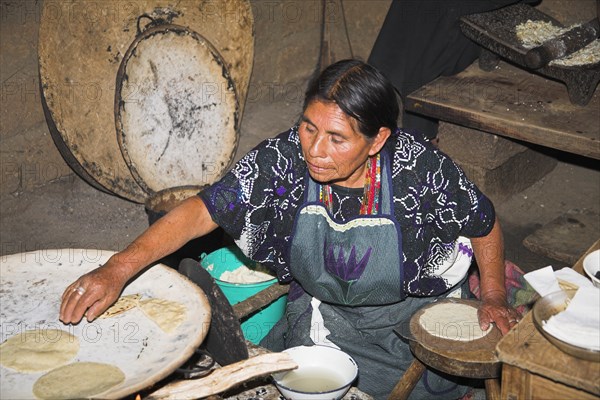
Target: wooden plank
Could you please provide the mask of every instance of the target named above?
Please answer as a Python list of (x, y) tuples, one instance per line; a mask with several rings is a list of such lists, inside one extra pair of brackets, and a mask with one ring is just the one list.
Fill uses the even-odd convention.
[(555, 381), (595, 394), (600, 396), (600, 363), (578, 359), (561, 351), (544, 338), (533, 325), (532, 314), (530, 311), (510, 332), (501, 339), (496, 348), (498, 358), (504, 363), (503, 369), (509, 364)]
[(530, 374), (530, 399), (546, 400), (549, 399), (574, 400), (598, 400), (597, 396), (594, 395), (576, 388), (564, 385), (534, 374)]
[(568, 98), (566, 86), (502, 62), (494, 71), (488, 72), (482, 71), (475, 63), (464, 71), (454, 76), (441, 77), (417, 90), (408, 96), (405, 106), (407, 110), (464, 126), (596, 159), (600, 159), (600, 91), (597, 90), (589, 104), (584, 107), (571, 104)]
[(268, 306), (282, 296), (288, 293), (289, 289), (289, 285), (284, 285), (276, 283), (239, 303), (232, 306), (236, 318), (240, 319), (245, 318), (258, 311)]
[(486, 399), (489, 400), (499, 400), (500, 398), (500, 394), (501, 390), (499, 381), (496, 379), (490, 378), (492, 379), (486, 379), (484, 383), (486, 391)]
[(585, 210), (570, 210), (566, 213), (558, 217), (534, 232), (523, 240), (524, 246), (533, 252), (544, 255), (553, 259), (562, 261), (570, 265), (575, 264), (580, 256), (593, 244), (597, 237), (598, 227), (598, 221), (600, 221), (600, 215), (595, 211)]
[(538, 375), (529, 372), (520, 368), (509, 365), (503, 365), (501, 393), (500, 398), (503, 400), (532, 400), (536, 399), (541, 400), (553, 399), (570, 400), (592, 400), (598, 398), (594, 395), (589, 393), (548, 379)]
[(221, 368), (214, 369), (210, 374), (196, 379), (184, 380), (178, 380), (167, 384), (156, 391), (151, 393), (146, 399), (151, 400), (156, 400), (160, 399), (169, 400), (177, 400), (202, 398), (223, 392), (251, 379), (277, 372), (295, 369), (298, 365), (289, 354), (281, 352), (279, 353), (268, 353), (234, 363)]
[(529, 390), (530, 386), (530, 375), (525, 370), (506, 364), (502, 368), (501, 394), (500, 396), (502, 400), (509, 400), (530, 399), (530, 394)]
[[(464, 377), (486, 379), (500, 376), (501, 370), (501, 363), (497, 360), (491, 361), (486, 351), (481, 350), (462, 354), (462, 359), (458, 359), (458, 353), (453, 353), (439, 349), (427, 348), (421, 343), (415, 341), (410, 343), (410, 347), (415, 357), (428, 366), (451, 375)], [(488, 352), (492, 353), (491, 348)]]

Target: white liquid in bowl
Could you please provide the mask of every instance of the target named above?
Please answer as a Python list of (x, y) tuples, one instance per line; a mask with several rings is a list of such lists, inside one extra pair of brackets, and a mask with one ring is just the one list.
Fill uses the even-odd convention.
[(279, 384), (296, 391), (309, 392), (322, 392), (336, 390), (346, 384), (344, 381), (343, 377), (335, 373), (328, 368), (313, 367), (307, 370), (297, 370), (287, 373), (279, 382)]

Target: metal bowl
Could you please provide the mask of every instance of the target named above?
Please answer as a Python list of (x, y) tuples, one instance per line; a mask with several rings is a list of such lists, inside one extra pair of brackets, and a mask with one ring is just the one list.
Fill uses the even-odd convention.
[(533, 322), (537, 329), (545, 338), (562, 351), (575, 357), (590, 361), (600, 362), (600, 351), (594, 350), (573, 345), (557, 338), (553, 336), (543, 328), (543, 321), (547, 320), (552, 316), (565, 310), (570, 300), (574, 297), (576, 290), (562, 290), (547, 295), (537, 300), (533, 307)]
[(343, 398), (358, 375), (358, 366), (352, 357), (339, 349), (322, 345), (298, 346), (283, 350), (292, 356), (293, 360), (298, 364), (298, 368), (292, 371), (277, 373), (272, 375), (275, 385), (284, 397), (289, 400), (338, 400)]

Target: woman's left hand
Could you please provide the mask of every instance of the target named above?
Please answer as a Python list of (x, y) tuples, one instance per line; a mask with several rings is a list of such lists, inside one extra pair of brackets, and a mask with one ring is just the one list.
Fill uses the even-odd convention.
[(500, 298), (496, 299), (484, 299), (481, 304), (478, 311), (478, 315), (481, 329), (485, 331), (488, 329), (490, 324), (494, 323), (501, 332), (503, 336), (513, 327), (517, 324), (520, 319), (520, 315), (516, 310), (509, 306), (505, 299)]
[(482, 330), (487, 330), (492, 322), (494, 323), (504, 336), (519, 321), (520, 317), (517, 311), (508, 305), (506, 298), (505, 279), (505, 271), (504, 248), (501, 228), (497, 218), (492, 229), (486, 236), (471, 239), (480, 274), (480, 290), (482, 302), (478, 311), (480, 326)]

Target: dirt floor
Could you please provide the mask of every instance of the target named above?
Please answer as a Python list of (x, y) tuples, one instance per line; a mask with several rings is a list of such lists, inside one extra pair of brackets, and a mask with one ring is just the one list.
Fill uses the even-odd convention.
[[(3, 17), (3, 35), (10, 34), (14, 37), (26, 35), (27, 40), (19, 42), (3, 40), (1, 64), (3, 88), (1, 122), (3, 181), (4, 188), (0, 200), (0, 255), (50, 248), (78, 247), (83, 248), (122, 249), (148, 226), (148, 219), (143, 205), (133, 203), (95, 189), (69, 170), (65, 163), (57, 165), (58, 177), (40, 184), (24, 185), (24, 176), (28, 173), (40, 173), (27, 164), (18, 164), (18, 181), (16, 185), (7, 173), (16, 166), (10, 161), (17, 152), (31, 152), (30, 137), (45, 144), (35, 149), (38, 153), (46, 151), (56, 156), (41, 109), (40, 95), (35, 84), (31, 88), (31, 95), (15, 105), (9, 96), (10, 83), (14, 76), (37, 77), (35, 23), (18, 25), (22, 32), (14, 31)], [(600, 212), (600, 173), (597, 164), (588, 159), (567, 154), (558, 154), (559, 164), (553, 171), (529, 188), (496, 205), (505, 233), (507, 257), (527, 271), (550, 265), (559, 268), (570, 263), (548, 257), (549, 252), (532, 252), (523, 246), (523, 240), (544, 225), (571, 210), (585, 211), (595, 215), (586, 226), (586, 237), (571, 246), (574, 254), (579, 254), (600, 237), (598, 216)], [(261, 140), (288, 128), (297, 118), (301, 105), (300, 95), (292, 99), (287, 96), (257, 96), (250, 93), (241, 127), (241, 140), (236, 157), (237, 159)], [(556, 236), (556, 242), (567, 242), (569, 237)], [(15, 149), (15, 141), (22, 144), (22, 149)], [(8, 141), (13, 145), (8, 152), (5, 146)], [(299, 81), (297, 87), (304, 87), (306, 81)]]

